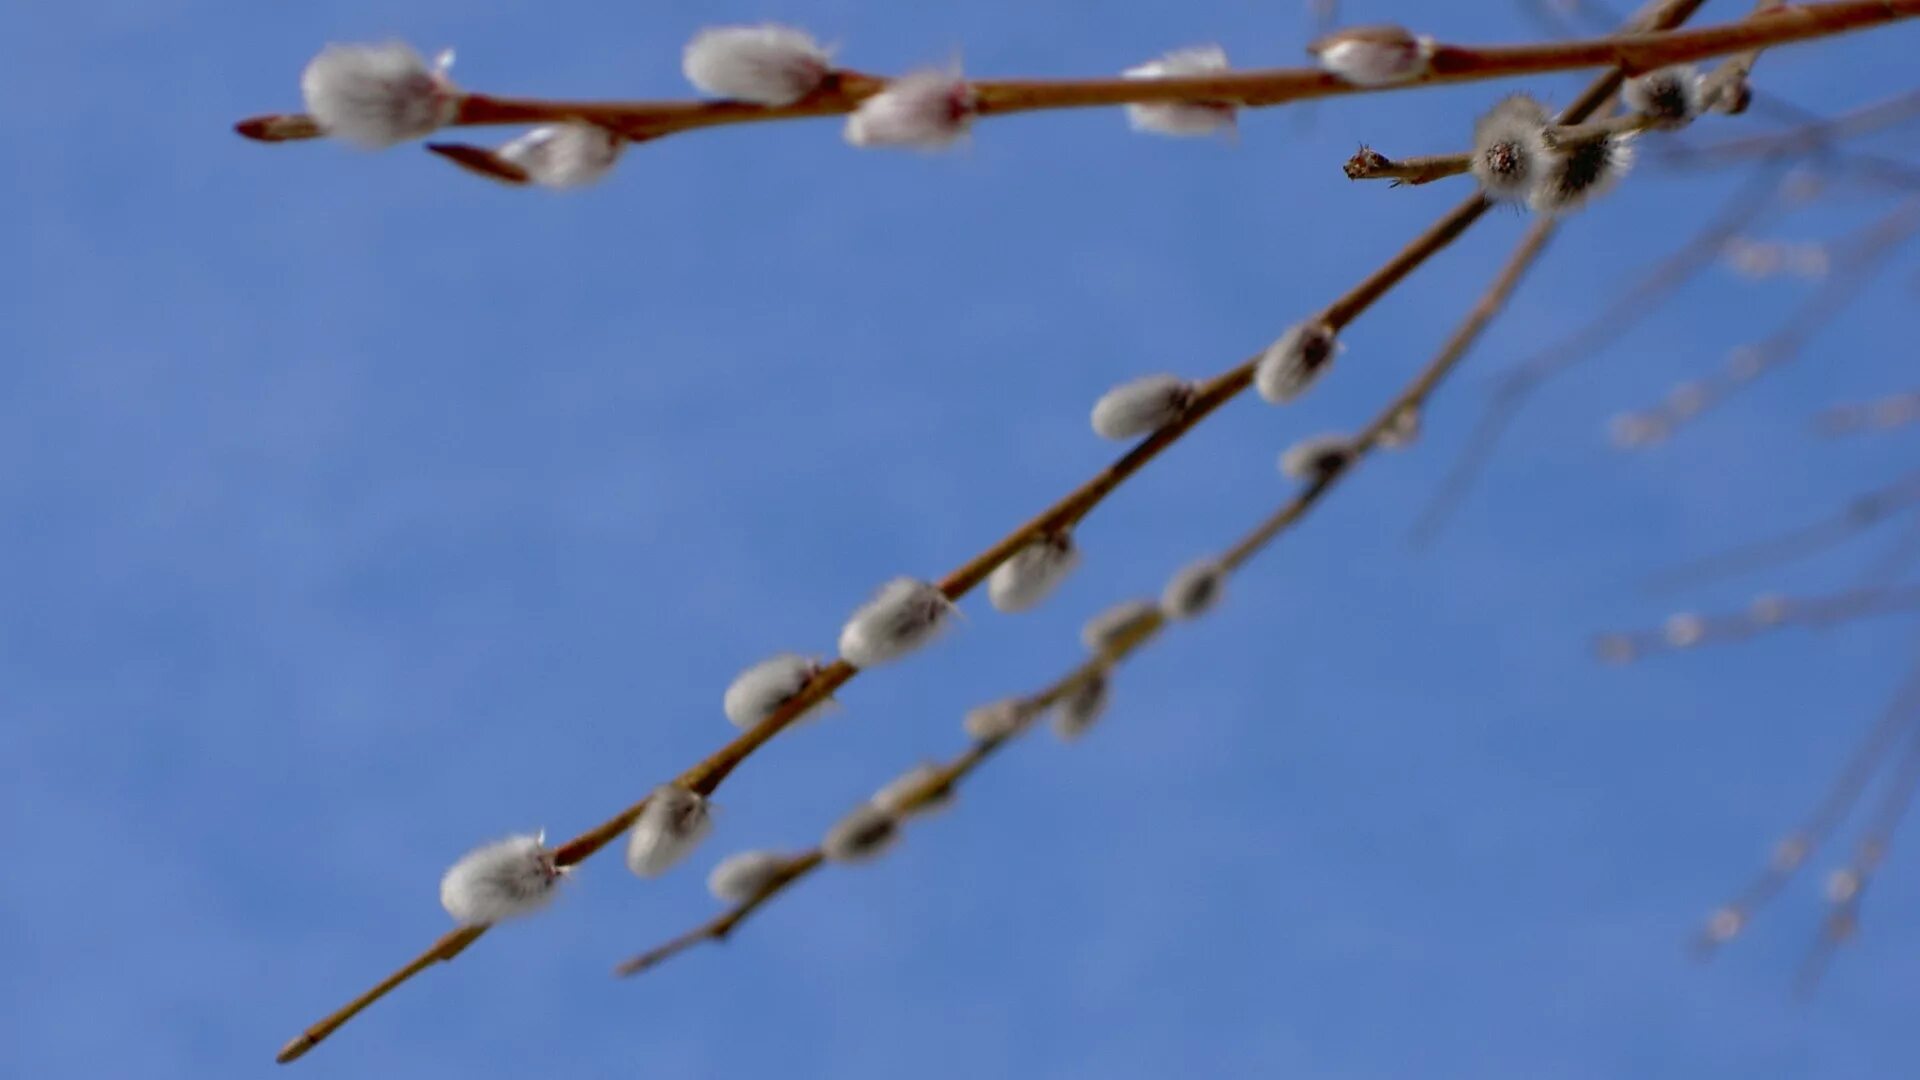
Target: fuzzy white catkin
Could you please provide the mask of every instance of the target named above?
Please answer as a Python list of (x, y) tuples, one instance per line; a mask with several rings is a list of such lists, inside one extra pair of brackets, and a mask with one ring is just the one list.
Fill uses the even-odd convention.
[(477, 848), (458, 860), (443, 876), (440, 892), (442, 905), (460, 924), (472, 926), (485, 925), (538, 911), (553, 899), (563, 872), (553, 861), (553, 852), (545, 847), (543, 836), (520, 835)]
[(975, 97), (969, 84), (955, 72), (925, 71), (895, 79), (881, 92), (865, 100), (847, 119), (844, 131), (846, 141), (857, 147), (902, 147), (926, 150), (945, 149), (967, 133), (974, 115)]
[(1255, 366), (1254, 385), (1263, 400), (1275, 404), (1290, 402), (1303, 393), (1329, 368), (1340, 347), (1332, 329), (1318, 322), (1303, 322), (1288, 329), (1265, 350)]
[(1355, 452), (1352, 439), (1342, 434), (1326, 434), (1303, 439), (1285, 451), (1279, 460), (1279, 468), (1288, 477), (1305, 482), (1309, 482), (1333, 476), (1351, 462)]
[(444, 72), (451, 54), (444, 54), (440, 66), (432, 67), (411, 47), (398, 41), (379, 44), (332, 44), (313, 58), (302, 73), (301, 86), (306, 108), (325, 134), (374, 150), (425, 136), (450, 123), (458, 112), (460, 96)]
[(1363, 26), (1336, 31), (1310, 44), (1307, 51), (1317, 58), (1322, 69), (1355, 86), (1382, 86), (1412, 80), (1426, 73), (1434, 48), (1433, 39), (1416, 36), (1398, 26)]
[(1158, 607), (1152, 602), (1144, 600), (1130, 600), (1118, 603), (1091, 618), (1082, 626), (1081, 639), (1085, 649), (1096, 655), (1105, 654), (1137, 634), (1147, 624), (1159, 615)]
[(867, 604), (856, 610), (844, 627), (839, 639), (841, 657), (858, 668), (867, 668), (899, 659), (931, 641), (938, 634), (953, 605), (934, 584), (902, 576), (889, 582)]
[(629, 869), (640, 877), (654, 877), (663, 874), (687, 856), (711, 831), (712, 821), (708, 800), (700, 795), (672, 783), (655, 789), (632, 827), (626, 856)]
[(1635, 113), (1652, 118), (1667, 126), (1681, 126), (1699, 115), (1704, 106), (1703, 81), (1699, 70), (1691, 64), (1680, 64), (1654, 70), (1627, 80), (1623, 85), (1621, 93), (1624, 104)]
[(524, 169), (533, 183), (560, 190), (589, 186), (606, 176), (617, 163), (626, 143), (625, 139), (597, 125), (568, 123), (538, 127), (504, 145), (497, 153), (500, 157)]
[(1105, 712), (1110, 699), (1109, 682), (1104, 674), (1096, 674), (1081, 681), (1065, 694), (1056, 705), (1051, 726), (1056, 736), (1063, 741), (1073, 742), (1089, 731)]
[(1178, 571), (1169, 581), (1163, 592), (1161, 606), (1170, 619), (1189, 620), (1209, 612), (1219, 601), (1225, 586), (1226, 569), (1219, 561), (1209, 558), (1192, 563)]
[(984, 741), (1007, 738), (1018, 732), (1030, 715), (1030, 708), (1022, 701), (1015, 698), (985, 704), (970, 710), (963, 719), (963, 729), (970, 738), (980, 741)]
[(987, 580), (989, 600), (995, 609), (1007, 613), (1023, 612), (1035, 607), (1052, 594), (1078, 564), (1079, 553), (1070, 534), (1062, 532), (1039, 536), (996, 567)]
[(885, 853), (899, 837), (899, 826), (895, 817), (870, 803), (864, 803), (831, 828), (823, 839), (821, 847), (824, 856), (833, 862), (854, 863), (871, 860)]
[(924, 763), (914, 767), (883, 786), (871, 798), (870, 802), (884, 813), (898, 817), (907, 813), (924, 814), (944, 809), (953, 803), (955, 789), (950, 785), (940, 785), (911, 807), (907, 805), (911, 798), (936, 779), (941, 767), (930, 763)]
[(1175, 420), (1188, 408), (1194, 398), (1195, 388), (1190, 381), (1166, 373), (1141, 377), (1115, 387), (1098, 399), (1091, 412), (1092, 429), (1103, 438), (1122, 440), (1146, 435)]
[(696, 88), (711, 95), (775, 107), (792, 104), (818, 88), (831, 69), (831, 54), (803, 30), (771, 23), (751, 26), (728, 26), (703, 29), (688, 43), (683, 54), (683, 73)]
[(715, 866), (707, 880), (708, 891), (719, 901), (735, 904), (746, 903), (763, 893), (791, 865), (792, 857), (784, 853), (764, 850), (755, 850), (733, 854)]
[(1606, 193), (1630, 170), (1634, 157), (1632, 135), (1610, 135), (1554, 149), (1530, 190), (1529, 206), (1539, 213), (1562, 214), (1579, 209), (1592, 199)]
[[(755, 727), (802, 690), (822, 667), (817, 660), (796, 654), (781, 653), (760, 662), (740, 673), (727, 688), (723, 697), (723, 711), (732, 724), (743, 729)], [(816, 716), (830, 704), (826, 698), (808, 707), (794, 723)]]
[[(1222, 103), (1151, 103), (1128, 105), (1126, 110), (1130, 125), (1136, 131), (1175, 136), (1205, 136), (1232, 126), (1237, 118), (1234, 105)], [(1135, 79), (1149, 79), (1208, 74), (1230, 70), (1226, 52), (1219, 45), (1203, 45), (1172, 51), (1154, 60), (1125, 70), (1124, 77)]]
[(1543, 134), (1550, 120), (1547, 110), (1536, 100), (1521, 93), (1504, 98), (1475, 122), (1470, 170), (1488, 198), (1498, 200), (1518, 200), (1525, 197), (1546, 163), (1549, 152)]

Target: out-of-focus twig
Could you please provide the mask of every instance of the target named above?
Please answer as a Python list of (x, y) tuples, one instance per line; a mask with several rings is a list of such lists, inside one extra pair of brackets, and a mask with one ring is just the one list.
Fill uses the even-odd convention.
[(1758, 597), (1745, 611), (1711, 615), (1683, 611), (1670, 616), (1659, 629), (1630, 632), (1609, 632), (1594, 638), (1594, 653), (1601, 659), (1615, 663), (1631, 662), (1659, 653), (1694, 649), (1703, 645), (1738, 642), (1791, 627), (1822, 627), (1876, 616), (1920, 611), (1920, 586), (1885, 586), (1854, 589), (1830, 594), (1796, 597), (1768, 594)]

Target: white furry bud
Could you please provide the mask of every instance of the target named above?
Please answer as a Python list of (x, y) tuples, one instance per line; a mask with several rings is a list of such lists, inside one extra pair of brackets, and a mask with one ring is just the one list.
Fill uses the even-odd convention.
[(1436, 45), (1431, 38), (1415, 35), (1398, 26), (1379, 25), (1348, 28), (1331, 33), (1311, 43), (1306, 51), (1317, 58), (1322, 69), (1353, 85), (1368, 87), (1389, 85), (1419, 78), (1427, 72)]
[(981, 742), (1009, 738), (1018, 732), (1032, 715), (1032, 709), (1021, 699), (1008, 699), (976, 707), (967, 713), (963, 721), (963, 729), (970, 738)]
[(899, 659), (929, 642), (937, 635), (953, 605), (935, 584), (901, 576), (889, 582), (867, 604), (856, 610), (844, 627), (839, 639), (841, 657), (858, 668), (865, 668)]
[(1289, 328), (1265, 350), (1255, 367), (1254, 382), (1257, 391), (1266, 402), (1277, 404), (1292, 401), (1307, 389), (1330, 365), (1340, 348), (1332, 328), (1316, 322), (1304, 322)]
[(424, 137), (454, 120), (462, 96), (445, 74), (452, 53), (443, 53), (437, 65), (431, 66), (411, 47), (399, 41), (372, 45), (329, 45), (310, 61), (302, 74), (301, 86), (306, 108), (324, 133), (373, 150)]
[(1400, 449), (1410, 445), (1418, 439), (1421, 425), (1419, 408), (1410, 403), (1401, 406), (1390, 416), (1377, 435), (1379, 445), (1391, 449)]
[(1705, 639), (1708, 628), (1705, 618), (1695, 613), (1682, 612), (1671, 615), (1663, 624), (1662, 633), (1669, 646), (1678, 649), (1688, 648), (1698, 644)]
[[(736, 726), (744, 729), (756, 726), (799, 693), (823, 667), (816, 659), (782, 652), (761, 662), (740, 673), (728, 687), (723, 698), (723, 709), (728, 719)], [(808, 707), (794, 722), (814, 717), (831, 703), (827, 698)]]
[(1165, 373), (1138, 378), (1111, 389), (1096, 402), (1091, 413), (1092, 429), (1102, 437), (1117, 440), (1131, 439), (1151, 433), (1182, 415), (1193, 401), (1196, 387), (1189, 381)]
[(1047, 598), (1079, 563), (1079, 553), (1069, 533), (1061, 532), (1040, 536), (1015, 553), (992, 572), (987, 581), (990, 603), (999, 611), (1013, 613), (1029, 610)]
[(1683, 126), (1701, 113), (1703, 106), (1703, 80), (1697, 68), (1690, 64), (1681, 64), (1654, 70), (1627, 80), (1622, 89), (1622, 100), (1630, 110), (1659, 122), (1662, 126), (1673, 127)]
[(683, 50), (683, 73), (695, 87), (707, 94), (774, 107), (790, 105), (818, 88), (831, 69), (830, 53), (802, 30), (770, 23), (754, 26), (731, 26), (702, 29)]
[(829, 830), (821, 844), (823, 855), (831, 861), (849, 863), (868, 861), (885, 853), (897, 839), (899, 834), (898, 821), (891, 815), (870, 803), (863, 803)]
[(1305, 482), (1331, 479), (1353, 461), (1356, 452), (1351, 439), (1345, 435), (1329, 434), (1304, 439), (1287, 449), (1280, 458), (1279, 468), (1288, 477)]
[(1526, 196), (1538, 176), (1545, 168), (1549, 152), (1543, 134), (1550, 120), (1547, 110), (1536, 100), (1520, 93), (1503, 99), (1475, 122), (1470, 169), (1488, 198), (1498, 200), (1517, 200)]
[(711, 831), (712, 823), (708, 799), (673, 783), (655, 789), (633, 825), (626, 855), (628, 868), (640, 877), (656, 877), (666, 872), (688, 855)]
[(1056, 736), (1064, 741), (1074, 741), (1089, 731), (1105, 712), (1109, 701), (1109, 683), (1104, 674), (1095, 674), (1080, 681), (1062, 697), (1056, 706), (1051, 727)]
[(442, 906), (462, 925), (481, 926), (537, 911), (553, 899), (564, 870), (555, 864), (552, 850), (545, 848), (544, 835), (516, 836), (475, 849), (456, 862), (443, 877), (440, 892)]
[(913, 814), (924, 814), (944, 809), (952, 804), (955, 793), (951, 783), (938, 783), (942, 768), (931, 763), (923, 763), (896, 777), (872, 796), (871, 803), (884, 813), (897, 817)]
[(718, 900), (732, 904), (743, 904), (757, 898), (775, 883), (788, 869), (793, 861), (791, 856), (781, 852), (756, 850), (737, 853), (728, 857), (715, 866), (707, 880), (708, 891)]
[(555, 189), (568, 189), (588, 186), (602, 179), (616, 164), (626, 144), (625, 139), (597, 125), (569, 123), (538, 127), (502, 146), (497, 156), (525, 170), (532, 182)]
[(1531, 188), (1528, 201), (1531, 208), (1540, 213), (1561, 214), (1577, 210), (1588, 201), (1606, 193), (1630, 170), (1634, 155), (1630, 135), (1608, 135), (1584, 140), (1568, 146), (1554, 146), (1543, 169)]
[(932, 71), (911, 74), (892, 81), (882, 91), (864, 101), (845, 123), (844, 134), (847, 142), (858, 147), (906, 147), (927, 150), (945, 149), (968, 132), (976, 106), (976, 97), (970, 85), (956, 73)]
[(1191, 564), (1177, 572), (1169, 581), (1162, 595), (1161, 607), (1171, 619), (1190, 620), (1208, 612), (1217, 604), (1223, 592), (1227, 573), (1226, 568), (1216, 560), (1209, 558)]
[(1096, 655), (1103, 655), (1130, 644), (1160, 617), (1159, 609), (1152, 601), (1131, 600), (1118, 603), (1091, 618), (1082, 626), (1081, 639), (1086, 649)]
[[(1177, 136), (1204, 136), (1234, 125), (1237, 110), (1231, 103), (1156, 103), (1128, 105), (1126, 110), (1131, 127), (1137, 131)], [(1123, 72), (1126, 78), (1145, 79), (1202, 75), (1230, 70), (1225, 50), (1215, 44), (1172, 51), (1161, 57)]]

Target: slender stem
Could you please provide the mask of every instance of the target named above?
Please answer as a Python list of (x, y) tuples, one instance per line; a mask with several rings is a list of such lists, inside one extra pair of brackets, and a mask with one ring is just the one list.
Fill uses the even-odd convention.
[[(1113, 78), (984, 80), (970, 83), (981, 117), (1044, 110), (1163, 103), (1222, 103), (1257, 109), (1307, 99), (1608, 66), (1632, 74), (1664, 66), (1866, 29), (1920, 15), (1920, 0), (1842, 0), (1831, 3), (1784, 8), (1732, 24), (1670, 33), (1637, 33), (1523, 46), (1437, 46), (1426, 74), (1393, 86), (1358, 87), (1320, 69), (1268, 69), (1148, 79)], [(579, 121), (595, 123), (637, 140), (720, 125), (831, 116), (849, 113), (888, 84), (883, 78), (842, 70), (792, 106), (768, 107), (733, 101), (577, 102), (467, 95), (455, 120), (456, 125), (516, 124)], [(251, 138), (278, 142), (320, 134), (309, 119), (267, 115), (240, 122), (236, 130)]]
[(286, 1043), (276, 1056), (276, 1062), (283, 1064), (296, 1060), (367, 1007), (412, 977), (436, 963), (450, 961), (482, 935), (487, 928), (483, 926), (466, 926), (447, 933), (417, 957), (362, 994)]
[[(1471, 169), (1472, 154), (1465, 152), (1400, 159), (1390, 159), (1369, 148), (1363, 148), (1343, 166), (1346, 177), (1356, 180), (1389, 179), (1397, 185), (1419, 185), (1467, 173)], [(1563, 147), (1599, 138), (1636, 133), (1661, 126), (1655, 118), (1633, 114), (1624, 114), (1605, 120), (1578, 124), (1548, 127), (1543, 134), (1550, 144)]]

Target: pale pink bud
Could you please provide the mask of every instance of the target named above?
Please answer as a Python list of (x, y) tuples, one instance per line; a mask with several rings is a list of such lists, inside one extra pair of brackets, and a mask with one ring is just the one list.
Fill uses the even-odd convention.
[(865, 862), (884, 854), (898, 838), (900, 830), (896, 818), (870, 803), (863, 803), (829, 830), (821, 844), (822, 852), (828, 860), (845, 863)]
[(908, 75), (891, 81), (884, 90), (865, 100), (847, 120), (844, 131), (846, 141), (857, 147), (906, 147), (927, 150), (945, 149), (968, 132), (976, 106), (976, 97), (970, 85), (956, 73), (929, 71)]
[(1279, 462), (1279, 468), (1288, 477), (1305, 482), (1312, 482), (1330, 479), (1346, 468), (1356, 457), (1356, 448), (1349, 436), (1338, 434), (1326, 434), (1303, 439), (1284, 451)]
[(578, 188), (594, 184), (613, 169), (626, 145), (626, 139), (597, 125), (569, 123), (538, 127), (506, 144), (498, 152), (499, 157), (520, 167), (534, 183), (556, 189)]
[(1169, 617), (1178, 620), (1190, 620), (1208, 612), (1217, 604), (1223, 592), (1227, 573), (1226, 568), (1219, 561), (1208, 558), (1191, 564), (1176, 573), (1163, 591), (1160, 605)]
[(868, 603), (857, 610), (845, 625), (839, 639), (840, 653), (846, 661), (858, 668), (865, 668), (899, 659), (931, 641), (939, 633), (953, 605), (936, 585), (916, 579), (901, 577), (888, 582)]
[(1621, 448), (1633, 448), (1646, 446), (1659, 441), (1667, 435), (1667, 428), (1663, 421), (1651, 415), (1638, 413), (1621, 413), (1611, 418), (1609, 425), (1612, 441)]
[(952, 804), (955, 792), (952, 784), (939, 780), (943, 771), (938, 765), (923, 763), (898, 776), (880, 789), (870, 800), (874, 806), (886, 814), (899, 817), (909, 814), (925, 814), (944, 809)]
[(565, 870), (557, 866), (541, 835), (516, 836), (475, 849), (456, 862), (443, 877), (440, 893), (442, 905), (462, 925), (482, 926), (534, 912), (552, 901)]
[(1079, 681), (1065, 693), (1056, 705), (1051, 726), (1056, 736), (1064, 741), (1074, 741), (1089, 731), (1104, 713), (1109, 702), (1109, 682), (1105, 675), (1096, 673)]
[(1039, 536), (994, 569), (987, 581), (990, 603), (999, 611), (1011, 613), (1026, 611), (1036, 606), (1048, 597), (1079, 563), (1079, 553), (1069, 533), (1061, 532)]
[(452, 53), (443, 53), (437, 65), (431, 66), (411, 47), (399, 41), (372, 45), (328, 45), (306, 66), (300, 82), (307, 110), (325, 134), (374, 150), (423, 137), (453, 121), (458, 111), (461, 95), (446, 75)]
[(1332, 328), (1317, 322), (1303, 322), (1288, 329), (1265, 350), (1256, 365), (1254, 375), (1255, 388), (1265, 401), (1276, 404), (1292, 401), (1307, 389), (1329, 366), (1340, 348)]
[[(1231, 103), (1137, 103), (1126, 107), (1129, 123), (1137, 131), (1177, 136), (1204, 136), (1232, 126), (1236, 118), (1236, 108)], [(1126, 78), (1143, 79), (1201, 75), (1230, 70), (1225, 51), (1215, 44), (1172, 51), (1161, 57), (1123, 72)]]
[(1118, 603), (1092, 617), (1082, 626), (1081, 639), (1085, 648), (1093, 655), (1104, 655), (1128, 646), (1157, 624), (1161, 614), (1156, 604), (1146, 600), (1131, 600)]
[(708, 799), (672, 783), (655, 789), (632, 827), (626, 856), (629, 869), (640, 877), (655, 877), (665, 873), (692, 851), (711, 832), (712, 822)]
[(1682, 612), (1671, 615), (1663, 624), (1663, 636), (1670, 646), (1677, 649), (1690, 647), (1699, 644), (1706, 636), (1708, 627), (1705, 619), (1698, 614)]
[(1355, 86), (1383, 86), (1417, 79), (1427, 72), (1435, 46), (1433, 39), (1415, 35), (1398, 26), (1379, 25), (1349, 28), (1333, 32), (1311, 43), (1306, 51), (1317, 58), (1322, 69)]
[(793, 857), (782, 852), (756, 850), (737, 853), (728, 857), (715, 866), (707, 880), (708, 891), (718, 900), (732, 904), (744, 904), (757, 898), (774, 885), (792, 864)]
[(1544, 171), (1549, 152), (1543, 134), (1550, 120), (1546, 109), (1536, 100), (1525, 95), (1515, 95), (1504, 99), (1476, 121), (1470, 169), (1488, 199), (1517, 200), (1527, 195), (1539, 174)]
[(1836, 904), (1843, 904), (1851, 901), (1860, 892), (1861, 882), (1859, 874), (1852, 869), (1841, 869), (1831, 873), (1826, 882), (1824, 891), (1828, 902)]
[(818, 88), (831, 69), (830, 53), (802, 30), (774, 24), (731, 26), (703, 29), (688, 43), (683, 54), (683, 73), (702, 93), (774, 107), (790, 105)]
[(1746, 915), (1738, 909), (1730, 906), (1718, 909), (1709, 916), (1706, 931), (1707, 938), (1718, 945), (1731, 940), (1741, 932), (1746, 922)]
[(1092, 429), (1103, 438), (1122, 440), (1143, 436), (1179, 418), (1193, 402), (1196, 387), (1189, 381), (1165, 373), (1141, 377), (1111, 389), (1096, 402), (1091, 414)]
[[(758, 725), (801, 691), (822, 668), (820, 662), (812, 658), (782, 652), (739, 673), (723, 695), (723, 712), (735, 726), (745, 729)], [(807, 708), (794, 722), (815, 716), (831, 704), (830, 699), (822, 699)]]

